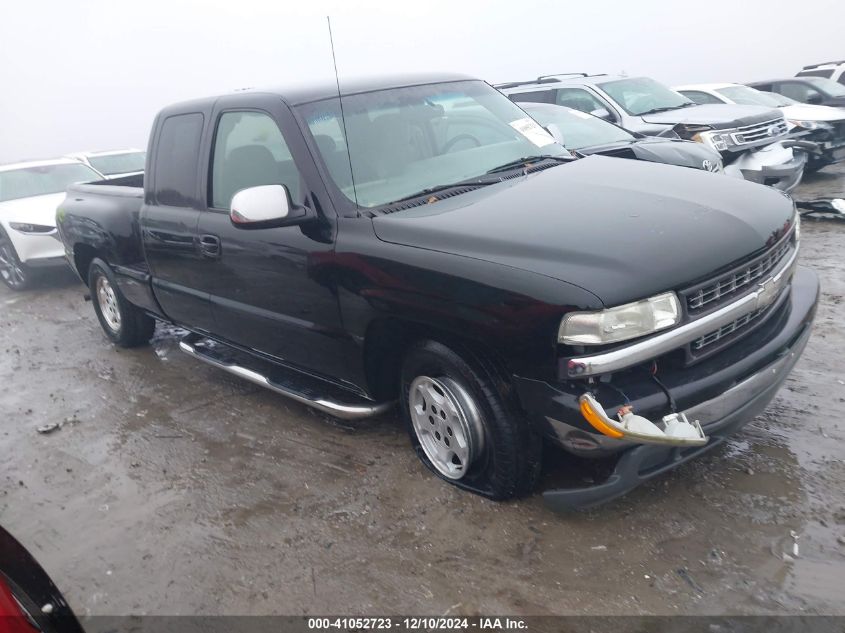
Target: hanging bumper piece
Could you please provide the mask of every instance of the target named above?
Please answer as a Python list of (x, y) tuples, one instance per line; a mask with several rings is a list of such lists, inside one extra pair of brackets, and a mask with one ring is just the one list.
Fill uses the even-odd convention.
[(608, 416), (604, 409), (592, 394), (584, 393), (579, 399), (581, 413), (591, 426), (601, 433), (612, 438), (622, 439), (643, 444), (654, 444), (684, 446), (701, 446), (707, 443), (708, 439), (697, 420), (690, 422), (684, 413), (672, 413), (663, 417), (659, 423), (655, 423), (644, 417), (634, 414), (630, 405), (619, 408), (617, 421)]

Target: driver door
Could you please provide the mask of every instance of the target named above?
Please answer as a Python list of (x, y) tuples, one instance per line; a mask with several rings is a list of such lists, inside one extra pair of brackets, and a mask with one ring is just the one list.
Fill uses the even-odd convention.
[[(300, 131), (286, 106), (277, 98), (268, 99), (261, 109), (239, 107), (240, 98), (234, 96), (220, 100), (213, 116), (215, 129), (208, 152), (207, 208), (201, 213), (198, 226), (199, 240), (216, 244), (218, 251), (207, 259), (210, 301), (218, 335), (236, 344), (274, 357), (301, 368), (327, 375), (337, 375), (343, 356), (341, 348), (343, 336), (336, 292), (330, 281), (315, 271), (334, 254), (336, 218), (327, 216), (314, 197), (322, 185), (314, 170)], [(254, 228), (233, 224), (228, 210), (234, 193), (248, 188), (274, 184), (286, 186), (292, 206), (307, 205), (315, 212), (307, 223), (269, 228)], [(249, 103), (255, 104), (255, 96), (251, 95)]]

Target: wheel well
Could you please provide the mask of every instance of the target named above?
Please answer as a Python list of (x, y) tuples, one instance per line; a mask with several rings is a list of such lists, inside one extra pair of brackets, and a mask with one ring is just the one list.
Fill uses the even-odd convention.
[(436, 340), (458, 351), (463, 348), (490, 358), (501, 369), (505, 369), (505, 363), (489, 349), (476, 342), (426, 325), (389, 318), (376, 321), (369, 326), (365, 338), (364, 361), (367, 383), (370, 393), (378, 400), (396, 399), (399, 389), (402, 360), (408, 347), (417, 341), (424, 339)]
[(88, 272), (91, 262), (97, 257), (102, 255), (92, 246), (85, 244), (78, 244), (74, 246), (74, 263), (77, 271), (80, 277), (87, 286), (88, 281)]

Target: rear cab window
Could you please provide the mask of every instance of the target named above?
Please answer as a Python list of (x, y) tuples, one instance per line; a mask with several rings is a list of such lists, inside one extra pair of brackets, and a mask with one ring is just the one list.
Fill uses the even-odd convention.
[(153, 180), (153, 196), (158, 205), (177, 207), (192, 207), (196, 205), (197, 177), (197, 168), (204, 121), (203, 114), (199, 112), (173, 115), (166, 118), (162, 124), (156, 149)]

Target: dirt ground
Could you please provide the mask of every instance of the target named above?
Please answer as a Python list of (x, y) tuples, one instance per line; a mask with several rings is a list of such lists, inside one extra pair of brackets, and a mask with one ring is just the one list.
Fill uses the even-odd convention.
[[(767, 411), (725, 446), (597, 510), (565, 516), (551, 514), (538, 496), (500, 505), (451, 488), (428, 473), (412, 453), (395, 414), (357, 425), (335, 423), (307, 408), (188, 358), (178, 350), (178, 331), (160, 326), (152, 347), (128, 351), (108, 345), (80, 286), (70, 274), (56, 276), (36, 290), (17, 294), (0, 287), (0, 523), (18, 537), (44, 565), (79, 615), (106, 614), (677, 614), (845, 613), (845, 332), (843, 328), (845, 221), (804, 220), (801, 261), (821, 274), (823, 294), (812, 339), (801, 361)], [(845, 169), (807, 176), (795, 198), (845, 193)], [(44, 436), (36, 427), (62, 421), (61, 429)]]

